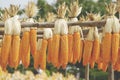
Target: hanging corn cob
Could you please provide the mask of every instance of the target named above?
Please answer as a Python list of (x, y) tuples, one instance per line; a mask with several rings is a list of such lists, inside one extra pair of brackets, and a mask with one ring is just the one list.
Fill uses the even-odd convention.
[(78, 62), (80, 63), (82, 59), (83, 52), (84, 48), (84, 38), (83, 33), (81, 28), (80, 27), (81, 39), (81, 43), (80, 47), (81, 45), (80, 50), (80, 54)]
[(103, 63), (102, 62), (98, 63), (97, 67), (98, 65), (98, 70), (101, 70), (103, 66)]
[(111, 62), (113, 66), (116, 62), (118, 57), (119, 45), (119, 30), (120, 26), (119, 21), (114, 15), (113, 19), (112, 32), (113, 32), (112, 37), (112, 45), (111, 43), (112, 49), (112, 60), (111, 58), (112, 61)]
[(12, 29), (12, 18), (8, 19), (5, 21), (5, 35), (4, 35), (2, 47), (1, 52), (1, 67), (5, 70), (7, 65), (8, 59), (9, 54), (11, 45), (12, 35), (13, 34)]
[(27, 68), (29, 66), (30, 62), (30, 43), (29, 39), (30, 33), (30, 29), (26, 27), (26, 28), (23, 29), (23, 31), (24, 29), (22, 38), (21, 43), (21, 47), (22, 45), (21, 50), (21, 58), (22, 56), (21, 60), (22, 58), (22, 63), (25, 68)]
[[(8, 34), (13, 34), (13, 26), (12, 26), (14, 22), (13, 19), (14, 18), (9, 18), (11, 19), (6, 20), (5, 25), (8, 27), (5, 27), (5, 36), (3, 40), (5, 40), (3, 42), (3, 46), (1, 54), (1, 64), (3, 69), (5, 69), (7, 65), (8, 61), (8, 58), (10, 50), (12, 38), (12, 36)], [(12, 17), (17, 14), (17, 13), (19, 9), (19, 7), (14, 5), (10, 5), (10, 8), (9, 9), (5, 9), (5, 13), (6, 11), (8, 13), (10, 17)], [(9, 46), (8, 47), (8, 48), (5, 47)], [(18, 23), (18, 25), (19, 25), (19, 24)], [(6, 34), (7, 34), (7, 35), (6, 36)], [(13, 56), (14, 56), (14, 55), (13, 54)], [(3, 57), (4, 56), (6, 57)], [(3, 60), (3, 58), (4, 58), (4, 59)]]
[[(48, 63), (51, 63), (51, 59), (52, 49), (52, 42), (53, 38), (50, 38), (48, 40), (48, 52), (47, 59)], [(52, 35), (50, 36), (52, 37)]]
[[(118, 23), (116, 27), (116, 24), (115, 25), (117, 18), (115, 21), (115, 16), (114, 15), (116, 12), (115, 8), (117, 7), (112, 3), (110, 3), (110, 4), (106, 6), (106, 10), (107, 10), (110, 16), (108, 17), (105, 25), (104, 32), (104, 36), (102, 42), (102, 54), (103, 64), (107, 64), (112, 61), (112, 64), (116, 64), (115, 63), (117, 59), (116, 60), (118, 53), (118, 46), (120, 46), (116, 44), (119, 43), (119, 40), (117, 39), (117, 35), (113, 34), (113, 36), (111, 33), (114, 28), (114, 32), (118, 31), (115, 29), (119, 29), (117, 27), (118, 27)], [(114, 37), (116, 38), (113, 38)], [(117, 40), (117, 43), (116, 42)], [(114, 48), (115, 47), (117, 48)]]
[[(33, 57), (33, 59), (36, 53), (37, 47), (37, 27), (31, 27), (30, 30), (30, 49)], [(36, 15), (38, 11), (38, 9), (34, 2), (30, 1), (32, 2), (28, 2), (28, 4), (25, 10), (26, 15), (29, 17), (29, 22), (33, 22), (32, 23), (34, 22), (33, 17), (36, 16)]]
[(80, 33), (81, 28), (78, 26), (76, 27), (74, 27), (73, 41), (73, 64), (74, 64), (78, 61), (79, 61), (81, 55), (82, 58), (82, 53), (80, 53), (81, 51), (80, 52), (81, 48), (81, 41), (82, 43)]
[[(79, 52), (83, 54), (81, 56), (83, 55), (84, 49), (84, 36), (82, 30), (80, 31), (81, 35), (81, 41), (82, 39), (81, 44), (81, 50), (80, 51), (82, 52)], [(82, 16), (81, 18), (80, 16), (80, 21), (83, 22), (87, 20), (87, 18), (86, 20), (84, 16)], [(86, 30), (84, 29), (89, 29), (85, 27), (81, 27), (81, 29)], [(81, 61), (82, 57), (81, 58), (80, 56), (79, 63)]]
[(97, 67), (98, 65), (98, 70), (101, 70), (103, 65), (102, 60), (101, 53), (102, 55), (102, 45), (101, 40), (102, 42), (102, 35), (104, 35), (100, 33), (99, 36), (100, 34), (99, 38), (100, 44), (99, 43), (100, 47), (100, 51), (98, 55), (98, 60), (97, 58), (96, 63), (98, 64)]
[[(10, 17), (6, 10), (4, 10), (4, 14), (1, 14), (0, 19), (5, 22), (9, 17), (10, 19)], [(0, 49), (1, 47), (0, 54), (0, 67), (1, 65), (1, 53), (3, 41), (0, 41)], [(3, 38), (4, 40), (4, 35)], [(1, 27), (1, 29), (2, 29), (2, 28)]]
[[(51, 44), (53, 44), (52, 49), (51, 59), (51, 63), (55, 66), (57, 66), (59, 61), (58, 62), (59, 56), (59, 48), (60, 36), (60, 32), (59, 34), (56, 30), (57, 33), (55, 35), (55, 31), (54, 29), (53, 42), (55, 42)], [(61, 29), (59, 28), (58, 28), (59, 30)], [(56, 26), (56, 28), (57, 28), (57, 27)]]
[[(114, 66), (113, 64), (113, 69), (117, 71), (120, 71), (120, 42), (119, 43), (118, 55), (117, 60), (115, 64)], [(120, 36), (119, 35), (119, 42), (120, 41)]]
[(11, 63), (11, 67), (17, 68), (18, 65), (19, 55), (20, 41), (20, 35), (21, 29), (20, 22), (18, 20), (18, 16), (14, 16), (16, 17), (13, 17), (12, 23), (13, 27), (13, 34), (12, 38), (11, 51), (9, 59), (10, 61), (9, 62)]
[(39, 56), (39, 64), (41, 69), (44, 70), (46, 69), (46, 55), (47, 45), (48, 43), (46, 39), (43, 39), (42, 42), (41, 47), (40, 51), (41, 49)]
[(68, 32), (68, 62), (71, 63), (73, 62), (73, 39), (74, 27), (69, 27)]
[(103, 63), (102, 66), (102, 71), (106, 72), (107, 68), (108, 68), (108, 64), (107, 63)]
[(30, 48), (33, 58), (35, 56), (37, 48), (37, 28), (31, 28), (30, 31)]
[(14, 65), (13, 65), (11, 60), (9, 59), (12, 59), (12, 54), (11, 56), (12, 52), (12, 49), (13, 51), (12, 46), (13, 40), (11, 40), (11, 45), (9, 55), (8, 61), (8, 65), (11, 67), (14, 67)]
[[(44, 44), (46, 46), (48, 46), (48, 41), (47, 43), (46, 38), (44, 42), (46, 43), (43, 43), (43, 40), (44, 39), (38, 39), (37, 48), (37, 52), (34, 59), (34, 68), (37, 69), (41, 69), (39, 68), (44, 69), (46, 69), (46, 59), (45, 61), (46, 57), (46, 50), (45, 49), (47, 48), (41, 45)], [(45, 19), (40, 17), (38, 21), (41, 23), (44, 23), (45, 21)], [(41, 30), (45, 33), (42, 34), (46, 33), (44, 31), (44, 28), (37, 28), (38, 31)], [(41, 53), (42, 50), (41, 47), (45, 48), (43, 49), (45, 50)], [(41, 62), (42, 62), (42, 63), (41, 64)], [(40, 66), (41, 65), (43, 66)]]
[(42, 41), (40, 50), (39, 59), (39, 64), (41, 69), (45, 70), (46, 68), (46, 54), (48, 43), (48, 39), (51, 38), (52, 31), (50, 30), (52, 29), (44, 29), (44, 32)]
[[(62, 58), (59, 58), (63, 56), (59, 56), (61, 52), (60, 51), (60, 47), (61, 49), (60, 44), (60, 35), (62, 27), (64, 28), (64, 26), (67, 26), (66, 21), (63, 19), (57, 19), (55, 22), (54, 30), (53, 39), (53, 44), (51, 58), (52, 64), (56, 67), (60, 67), (61, 63), (59, 63), (59, 59), (60, 59)], [(57, 13), (58, 14), (58, 18), (64, 18), (66, 11), (67, 8), (64, 2), (62, 5), (59, 5)], [(68, 54), (67, 51), (64, 55), (67, 55)], [(68, 56), (64, 56), (66, 57)], [(65, 37), (65, 39), (66, 39), (66, 38)], [(66, 43), (65, 42), (65, 44), (66, 44)], [(63, 54), (63, 53), (62, 52), (62, 54)], [(67, 59), (66, 58), (66, 60), (67, 60)], [(66, 64), (66, 63), (65, 62), (65, 64)]]
[[(113, 64), (113, 69), (116, 71), (120, 71), (120, 36), (119, 37), (119, 44), (118, 55), (117, 60), (115, 64), (114, 66)], [(120, 5), (120, 0), (117, 0), (117, 10), (120, 14), (120, 6), (119, 3)], [(117, 19), (116, 22), (114, 24), (116, 23), (116, 25), (119, 25), (117, 22), (119, 21)], [(114, 29), (113, 30), (116, 31), (118, 30), (115, 30), (115, 27), (113, 26)], [(116, 36), (116, 44), (117, 42), (117, 38)], [(120, 20), (120, 16), (119, 14), (119, 18)], [(112, 34), (115, 36), (114, 34), (116, 33), (114, 33)], [(117, 35), (118, 32), (116, 34), (117, 37)], [(120, 34), (120, 31), (119, 33)], [(112, 37), (113, 37), (113, 36), (112, 35)], [(117, 26), (116, 27), (117, 28)]]
[(95, 32), (94, 33), (95, 39), (93, 45), (93, 49), (92, 58), (94, 62), (95, 60), (95, 63), (97, 59), (98, 59), (100, 51), (100, 44), (98, 31), (97, 27), (95, 27)]
[[(50, 37), (48, 40), (48, 48), (47, 61), (49, 63), (51, 63), (51, 57), (52, 51), (52, 47), (53, 35), (51, 30), (50, 34), (51, 32)], [(47, 22), (51, 22), (55, 21), (55, 15), (54, 14), (49, 12), (46, 17), (47, 21)]]
[(64, 22), (64, 26), (61, 27), (61, 31), (60, 42), (60, 59), (59, 57), (60, 63), (65, 70), (67, 63), (68, 65), (68, 27), (66, 21), (64, 21), (62, 22), (61, 20), (62, 24)]
[(0, 67), (1, 65), (1, 54), (2, 44), (2, 40), (0, 40)]
[(113, 67), (114, 70), (119, 71), (120, 71), (120, 48), (119, 48), (117, 61)]
[(8, 11), (8, 9), (5, 9), (5, 12), (3, 16), (2, 15), (2, 20), (6, 22), (5, 23), (4, 34), (3, 41), (2, 46), (3, 44), (1, 51), (1, 65), (2, 69), (6, 70), (6, 68), (8, 61), (9, 53), (11, 45), (12, 35), (13, 34), (12, 29), (12, 18), (9, 17), (11, 16), (10, 13), (15, 15), (14, 12), (16, 13), (16, 12), (18, 9), (17, 10), (13, 12), (11, 12), (12, 7), (13, 8), (17, 8), (15, 7), (14, 7), (11, 5)]
[[(27, 68), (29, 66), (30, 62), (30, 50), (31, 52), (33, 57), (34, 59), (34, 57), (37, 52), (37, 32), (36, 28), (30, 28), (32, 29), (28, 28), (24, 28), (23, 31), (23, 36), (21, 42), (21, 47), (22, 45), (21, 49), (22, 51), (21, 52), (22, 62), (25, 68)], [(37, 13), (38, 10), (34, 3), (35, 2), (28, 2), (28, 4), (26, 8), (25, 7), (25, 12), (29, 19), (28, 18), (27, 22), (32, 22), (33, 24), (34, 21), (32, 17), (34, 17)]]
[[(95, 63), (98, 58), (100, 50), (100, 47), (99, 36), (97, 27), (95, 27), (94, 30), (94, 36), (93, 47), (91, 56), (90, 63), (91, 68), (94, 68)], [(88, 16), (89, 19), (93, 21), (96, 21), (100, 20), (100, 14), (97, 14), (89, 13)]]
[(37, 46), (37, 52), (34, 58), (34, 68), (37, 69), (39, 68), (39, 62), (40, 60), (39, 61), (40, 50), (41, 52), (40, 48), (41, 50), (42, 39), (38, 39)]
[(22, 50), (21, 52), (22, 48), (22, 44), (21, 41), (23, 40), (20, 40), (20, 44), (19, 51), (19, 56), (17, 65), (21, 64), (22, 63), (21, 59), (22, 61), (22, 52), (21, 54)]
[[(111, 55), (111, 25), (108, 25), (111, 24), (111, 21), (110, 20), (107, 20), (105, 28), (106, 27), (106, 31), (105, 31), (105, 34), (102, 41), (102, 54), (101, 55), (102, 55), (102, 58), (104, 62), (109, 63), (110, 62), (110, 55)], [(108, 28), (109, 28), (109, 29)], [(108, 30), (108, 31), (107, 30)]]
[(83, 59), (83, 65), (86, 66), (88, 64), (91, 57), (93, 46), (93, 42), (94, 36), (93, 38), (94, 28), (90, 28), (89, 32), (87, 36), (87, 37), (84, 42), (84, 46)]
[[(80, 63), (82, 55), (82, 53), (81, 49), (82, 51), (81, 44), (82, 43), (80, 33), (81, 35), (80, 31), (82, 31), (80, 27), (78, 26), (69, 26), (71, 27), (75, 27), (70, 29), (73, 29), (72, 34), (69, 34), (68, 38), (69, 36), (68, 42), (70, 42), (69, 45), (68, 49), (70, 49), (68, 50), (73, 52), (70, 52), (68, 57), (69, 57), (70, 60), (71, 58), (70, 59), (71, 55), (73, 55), (73, 57), (72, 63), (74, 63), (75, 64), (78, 60)], [(69, 13), (69, 17), (71, 17), (70, 21), (75, 22), (77, 22), (79, 20), (76, 18), (81, 12), (82, 7), (79, 6), (78, 0), (76, 1), (74, 1), (74, 2), (70, 4), (70, 7), (68, 11)], [(73, 47), (73, 51), (72, 49)]]

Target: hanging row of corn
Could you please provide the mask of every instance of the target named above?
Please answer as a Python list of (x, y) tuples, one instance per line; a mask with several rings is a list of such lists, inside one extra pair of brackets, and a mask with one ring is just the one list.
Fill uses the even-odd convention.
[[(10, 8), (5, 10), (5, 14), (6, 16), (4, 19), (5, 22), (4, 35), (0, 48), (0, 64), (3, 70), (6, 70), (7, 64), (11, 67), (16, 69), (21, 62), (26, 69), (29, 66), (30, 62), (30, 52), (34, 60), (34, 68), (36, 69), (40, 69), (38, 68), (45, 70), (46, 68), (46, 62), (50, 63), (54, 66), (59, 69), (61, 66), (64, 70), (65, 69), (68, 63), (76, 64), (78, 62), (82, 62), (84, 67), (85, 66), (90, 63), (91, 68), (94, 68), (95, 63), (97, 63), (98, 67), (98, 69), (103, 69), (101, 70), (106, 71), (109, 64), (113, 64), (112, 65), (116, 71), (117, 70), (120, 71), (120, 53), (119, 34), (120, 26), (119, 21), (114, 15), (116, 12), (116, 5), (112, 3), (108, 5), (106, 5), (106, 9), (110, 15), (105, 18), (106, 19), (106, 23), (103, 29), (103, 34), (99, 33), (97, 26), (92, 27), (86, 26), (89, 31), (86, 37), (83, 34), (82, 29), (86, 28), (82, 28), (78, 25), (74, 26), (70, 26), (68, 27), (66, 19), (65, 20), (66, 11), (68, 11), (70, 17), (69, 21), (76, 22), (78, 21), (77, 17), (81, 12), (82, 8), (83, 7), (79, 6), (78, 1), (74, 1), (73, 4), (72, 2), (69, 9), (64, 3), (58, 7), (57, 13), (58, 17), (55, 21), (54, 16), (55, 17), (53, 13), (49, 13), (46, 17), (48, 22), (51, 22), (56, 21), (53, 29), (48, 28), (42, 29), (43, 28), (37, 29), (37, 27), (25, 27), (21, 29), (20, 21), (17, 19), (20, 18), (16, 15), (20, 7), (12, 5), (11, 6)], [(25, 12), (28, 17), (29, 18), (25, 21), (28, 22), (34, 23), (35, 21), (33, 18), (37, 13), (38, 10), (36, 6), (33, 2), (29, 2), (28, 6), (26, 7)], [(97, 21), (101, 20), (101, 18), (100, 14), (87, 13), (87, 17), (88, 18), (84, 19), (81, 18), (82, 21)], [(43, 39), (38, 39), (37, 41), (37, 30), (43, 30)], [(20, 37), (22, 31), (22, 38), (20, 38)]]

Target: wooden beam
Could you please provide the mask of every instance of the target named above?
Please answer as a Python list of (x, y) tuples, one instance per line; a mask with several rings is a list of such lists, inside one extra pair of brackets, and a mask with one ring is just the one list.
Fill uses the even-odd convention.
[[(89, 30), (90, 29), (84, 29), (83, 32), (84, 35), (87, 35)], [(38, 32), (37, 30), (37, 35), (43, 35), (43, 30), (39, 30)], [(0, 35), (4, 35), (4, 30), (0, 30)], [(102, 32), (103, 31), (100, 27), (99, 30), (99, 32)], [(21, 34), (22, 36), (22, 31)]]
[[(86, 27), (84, 26), (91, 27), (100, 26), (104, 26), (106, 22), (105, 20), (100, 20), (102, 21), (91, 21), (79, 22), (81, 21), (75, 22), (70, 22), (66, 23), (69, 25), (67, 26), (80, 25), (82, 27)], [(22, 22), (21, 25), (23, 27), (32, 27), (45, 28), (53, 28), (54, 26), (54, 22), (49, 23), (51, 22), (38, 23), (40, 22), (30, 23), (26, 22)], [(4, 27), (4, 22), (0, 22), (0, 27)]]

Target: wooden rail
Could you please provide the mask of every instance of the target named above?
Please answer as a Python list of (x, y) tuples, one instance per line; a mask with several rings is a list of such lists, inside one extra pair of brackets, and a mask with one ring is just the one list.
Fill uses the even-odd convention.
[[(88, 26), (86, 27), (90, 26), (89, 27), (101, 26), (104, 26), (106, 22), (105, 20), (100, 20), (102, 21), (91, 21), (79, 22), (81, 21), (75, 22), (67, 22), (68, 26), (79, 25), (82, 27)], [(53, 28), (54, 26), (54, 22), (49, 23), (51, 22), (37, 23), (39, 22), (34, 23), (22, 22), (21, 25), (23, 27), (32, 27), (45, 28)], [(4, 22), (0, 22), (0, 27), (4, 27)]]

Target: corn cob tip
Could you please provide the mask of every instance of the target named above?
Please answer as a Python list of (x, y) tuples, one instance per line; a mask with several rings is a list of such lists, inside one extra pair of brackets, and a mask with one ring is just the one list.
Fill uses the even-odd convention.
[(62, 3), (62, 4), (58, 6), (57, 15), (58, 13), (58, 18), (64, 18), (66, 13), (67, 7), (65, 3), (66, 2)]
[(69, 17), (73, 17), (71, 18), (76, 17), (81, 13), (82, 8), (79, 4), (78, 0), (75, 1), (70, 4), (70, 8), (68, 9), (69, 15)]
[(30, 18), (31, 18), (37, 15), (38, 9), (35, 3), (31, 1), (29, 2), (28, 3), (28, 4), (25, 9), (25, 14)]
[(106, 12), (107, 11), (109, 16), (111, 16), (115, 15), (116, 11), (117, 12), (116, 8), (117, 10), (117, 5), (116, 4), (111, 2), (112, 3), (106, 4), (105, 3), (106, 8)]
[(1, 14), (0, 20), (5, 21), (9, 18), (11, 17), (9, 15), (6, 11), (5, 9), (3, 14)]
[(14, 5), (11, 4), (9, 8), (7, 8), (9, 9), (5, 8), (5, 12), (7, 12), (11, 18), (12, 17), (16, 15), (17, 15), (17, 14), (19, 10), (20, 6)]
[(47, 22), (54, 22), (56, 17), (56, 15), (54, 13), (50, 12), (49, 11), (46, 17)]
[(95, 14), (91, 12), (89, 14), (87, 11), (87, 18), (91, 21), (97, 21), (101, 20), (101, 18), (100, 13), (97, 13)]
[(117, 0), (117, 10), (120, 14), (120, 0)]

